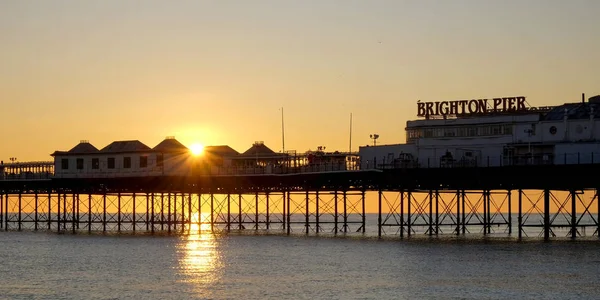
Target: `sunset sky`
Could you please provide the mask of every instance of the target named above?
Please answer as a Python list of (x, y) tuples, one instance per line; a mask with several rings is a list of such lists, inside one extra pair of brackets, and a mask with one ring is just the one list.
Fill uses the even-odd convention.
[(206, 145), (226, 144), (243, 153), (255, 141), (262, 141), (275, 151), (281, 151), (281, 106), (285, 116), (285, 149), (303, 152), (321, 145), (330, 150), (349, 150), (349, 114), (353, 114), (353, 151), (370, 142), (369, 134), (378, 132), (380, 144), (403, 143), (405, 122), (416, 117), (416, 101), (454, 100), (506, 96), (526, 96), (530, 105), (552, 105), (579, 101), (583, 91), (589, 96), (600, 94), (600, 0), (555, 1), (549, 0), (509, 1), (309, 1), (107, 1), (47, 1), (5, 0), (0, 2), (0, 122), (1, 134), (0, 161), (15, 157), (20, 161), (49, 160), (53, 150), (68, 150), (81, 140), (88, 140), (100, 149), (114, 140), (138, 139), (152, 148), (166, 136), (174, 136), (188, 146), (196, 142)]

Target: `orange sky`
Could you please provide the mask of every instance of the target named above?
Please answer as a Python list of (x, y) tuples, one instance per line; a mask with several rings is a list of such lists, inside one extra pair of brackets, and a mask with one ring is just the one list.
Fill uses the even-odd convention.
[(281, 151), (281, 107), (285, 107), (285, 149), (303, 151), (322, 145), (332, 150), (348, 150), (349, 116), (353, 112), (353, 150), (370, 142), (369, 134), (378, 132), (382, 144), (403, 142), (405, 122), (416, 117), (416, 100), (431, 101), (525, 95), (531, 105), (551, 105), (580, 100), (580, 93), (599, 94), (600, 46), (600, 2), (594, 0), (566, 1), (544, 0), (518, 1), (212, 1), (38, 1), (0, 1), (0, 71), (1, 131), (0, 161), (16, 156), (19, 161), (48, 160), (52, 151), (69, 149), (84, 138), (100, 148), (115, 140), (138, 139), (152, 148), (166, 136), (174, 136), (186, 145), (198, 142), (208, 145), (227, 144), (242, 152), (255, 141), (263, 141), (275, 151)]

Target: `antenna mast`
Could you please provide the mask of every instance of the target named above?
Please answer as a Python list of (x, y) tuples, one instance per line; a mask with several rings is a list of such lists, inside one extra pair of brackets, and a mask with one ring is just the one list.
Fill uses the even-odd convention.
[(282, 125), (281, 123), (282, 129), (282, 153), (285, 153), (285, 144), (284, 127), (284, 115), (283, 106), (281, 109), (281, 119)]
[(351, 148), (352, 150), (352, 113), (350, 113), (350, 122), (349, 139), (349, 153), (353, 152), (352, 151)]

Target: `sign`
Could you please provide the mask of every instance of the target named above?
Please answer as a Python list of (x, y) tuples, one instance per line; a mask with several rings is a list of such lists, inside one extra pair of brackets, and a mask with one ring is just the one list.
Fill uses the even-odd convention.
[(473, 114), (483, 114), (493, 112), (503, 112), (520, 111), (529, 110), (525, 102), (527, 97), (521, 96), (517, 97), (507, 97), (488, 99), (459, 100), (453, 101), (423, 102), (418, 102), (418, 111), (417, 116), (422, 117)]

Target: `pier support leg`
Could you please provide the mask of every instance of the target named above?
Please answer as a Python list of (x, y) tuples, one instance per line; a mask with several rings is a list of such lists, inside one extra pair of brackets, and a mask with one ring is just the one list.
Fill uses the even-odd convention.
[(319, 192), (317, 189), (315, 192), (315, 211), (316, 231), (317, 235), (321, 230), (320, 222), (320, 211), (319, 207), (320, 205)]
[(309, 234), (310, 225), (309, 224), (309, 192), (308, 187), (305, 192), (305, 234)]
[(243, 220), (242, 215), (242, 201), (243, 203), (242, 195), (240, 194), (238, 194), (238, 229), (240, 230), (244, 229), (244, 227), (242, 223)]
[(403, 238), (404, 236), (404, 190), (400, 190), (400, 238)]
[(172, 233), (171, 232), (171, 195), (170, 191), (167, 195), (167, 224), (168, 234)]
[(288, 190), (286, 196), (284, 196), (284, 202), (287, 202), (287, 212), (286, 210), (287, 216), (286, 214), (287, 222), (287, 235), (290, 235), (291, 231), (291, 225), (290, 223), (291, 219), (291, 215), (290, 211), (291, 211), (290, 207), (291, 201), (290, 197), (290, 193)]
[(149, 230), (149, 218), (150, 208), (149, 193), (146, 193), (145, 195), (146, 205), (145, 220), (146, 232), (150, 231)]
[(192, 219), (193, 221), (192, 214), (192, 193), (188, 193), (188, 218), (187, 223), (188, 225), (187, 230), (188, 234), (190, 233), (192, 226)]
[(364, 189), (361, 191), (361, 195), (362, 213), (362, 218), (361, 225), (362, 233), (364, 234), (366, 231), (366, 203), (365, 198), (366, 200), (365, 194), (366, 196), (366, 192)]
[(63, 226), (63, 230), (67, 231), (66, 230), (67, 222), (67, 196), (65, 192), (63, 195), (63, 216), (62, 220), (63, 220), (62, 224)]
[(72, 221), (71, 223), (72, 227), (72, 231), (73, 235), (75, 233), (77, 228), (76, 224), (78, 221), (76, 216), (77, 206), (78, 194), (73, 193), (72, 196)]
[(47, 230), (51, 231), (52, 215), (52, 190), (50, 189), (48, 189), (48, 217)]
[(577, 197), (575, 192), (576, 191), (572, 190), (570, 191), (571, 197), (571, 236), (573, 239), (576, 238), (577, 234), (577, 224), (576, 205), (576, 201)]
[(491, 213), (492, 208), (491, 201), (492, 203), (491, 196), (491, 191), (489, 190), (487, 190), (487, 233), (490, 234), (491, 234), (491, 222), (492, 224)]
[(121, 192), (117, 193), (117, 232), (121, 232), (121, 196)]
[(61, 230), (61, 193), (59, 192), (58, 191), (57, 196), (57, 232), (60, 232)]
[(226, 229), (227, 227), (227, 232), (230, 232), (231, 226), (231, 196), (228, 192), (227, 197), (227, 222)]
[(201, 193), (197, 193), (198, 203), (198, 233), (201, 233), (202, 231), (202, 195)]
[(380, 188), (378, 191), (378, 238), (381, 238), (382, 236), (382, 192)]
[(435, 192), (435, 234), (438, 235), (439, 233), (439, 192), (437, 189)]
[(409, 190), (407, 194), (407, 235), (410, 237), (412, 233), (412, 213), (411, 209), (412, 197), (412, 191)]
[(134, 234), (136, 231), (136, 194), (135, 191), (132, 195), (132, 230)]
[(547, 241), (550, 239), (550, 192), (547, 188), (544, 191), (544, 240)]
[(485, 190), (482, 191), (483, 195), (483, 231), (484, 235), (487, 235), (488, 220), (487, 219), (487, 211), (490, 209), (486, 206), (488, 206), (488, 200), (487, 202), (488, 196), (487, 191)]
[(1, 230), (4, 226), (4, 194), (2, 193), (0, 193), (0, 228)]
[(457, 190), (456, 195), (456, 209), (457, 213), (456, 216), (456, 235), (459, 235), (460, 233), (460, 229), (461, 211), (460, 206), (461, 200), (460, 202), (461, 196), (460, 190)]
[(160, 219), (160, 230), (163, 231), (164, 231), (164, 219), (165, 221), (164, 212), (165, 212), (164, 207), (164, 193), (161, 193), (160, 198)]
[(339, 215), (338, 208), (338, 193), (337, 188), (334, 192), (334, 235), (337, 235), (338, 230), (338, 217), (339, 219), (338, 213)]
[(39, 204), (38, 193), (36, 189), (35, 193), (34, 198), (35, 196), (34, 205), (35, 205), (34, 210), (35, 208), (34, 215), (34, 230), (37, 231), (38, 229), (38, 223), (39, 219), (37, 218), (39, 217), (38, 210), (38, 206)]
[(150, 221), (151, 229), (151, 233), (154, 234), (155, 228), (155, 195), (153, 192), (151, 195), (151, 217)]
[(462, 214), (462, 234), (464, 235), (466, 232), (466, 210), (465, 203), (467, 198), (466, 195), (465, 190), (462, 190), (462, 194), (461, 192), (462, 198), (461, 202), (462, 208), (461, 210)]
[(9, 214), (8, 216), (9, 204), (9, 195), (7, 194), (5, 195), (4, 204), (4, 227), (5, 231), (8, 231), (8, 222)]
[(103, 218), (102, 222), (103, 230), (104, 234), (106, 232), (107, 218), (107, 209), (106, 192), (104, 192), (103, 195)]
[(90, 234), (92, 230), (92, 197), (91, 193), (89, 194), (88, 195), (88, 233)]
[(347, 205), (347, 192), (345, 189), (343, 192), (343, 232), (346, 233), (347, 233), (348, 229), (348, 224)]
[(433, 191), (431, 190), (429, 190), (429, 202), (428, 207), (429, 205), (429, 210), (428, 233), (430, 236), (433, 235)]
[(507, 193), (508, 201), (508, 234), (511, 235), (512, 233), (512, 190), (508, 190), (508, 195)]
[(22, 229), (22, 193), (23, 192), (19, 191), (18, 198), (18, 230), (21, 231)]
[[(289, 203), (287, 203), (286, 192), (285, 190), (283, 193), (282, 204), (283, 208), (282, 219), (282, 229), (285, 230), (286, 228), (287, 217), (287, 213), (289, 209)], [(267, 229), (269, 229), (269, 215), (270, 213), (269, 204), (270, 200), (268, 191), (266, 195), (267, 209)]]
[(521, 239), (522, 237), (522, 196), (523, 192), (520, 188), (518, 191), (518, 239)]
[(214, 195), (211, 191), (210, 198), (210, 224), (211, 232), (215, 233), (214, 232)]
[(255, 192), (255, 226), (255, 230), (259, 230), (259, 197), (258, 192)]

